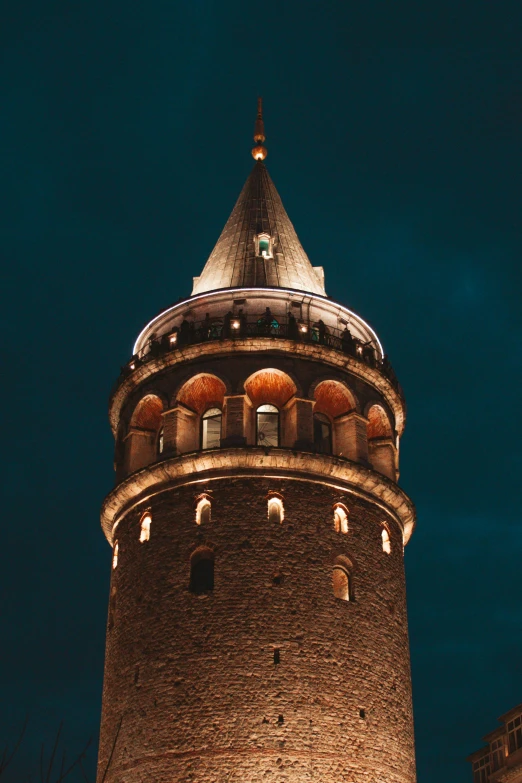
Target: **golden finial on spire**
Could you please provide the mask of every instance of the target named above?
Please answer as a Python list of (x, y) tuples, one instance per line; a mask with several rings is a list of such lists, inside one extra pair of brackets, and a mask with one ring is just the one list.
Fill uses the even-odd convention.
[(265, 159), (267, 155), (267, 151), (263, 144), (265, 140), (264, 125), (262, 109), (262, 98), (258, 97), (258, 111), (255, 125), (254, 138), (256, 145), (252, 150), (252, 156), (257, 161), (261, 161)]

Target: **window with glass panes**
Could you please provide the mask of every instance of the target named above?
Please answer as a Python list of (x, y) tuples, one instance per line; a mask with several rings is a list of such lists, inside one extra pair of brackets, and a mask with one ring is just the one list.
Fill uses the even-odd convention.
[(491, 765), (493, 772), (499, 769), (505, 765), (505, 749), (503, 736), (490, 743), (490, 747)]
[(508, 751), (510, 754), (522, 747), (522, 716), (520, 715), (512, 720), (507, 722), (508, 740)]
[(257, 432), (256, 439), (257, 445), (269, 447), (275, 447), (279, 446), (279, 411), (274, 405), (268, 404), (264, 404), (257, 409), (256, 416)]
[(202, 448), (204, 449), (219, 448), (221, 441), (221, 431), (222, 413), (220, 409), (216, 408), (209, 408), (204, 414), (202, 418)]
[(473, 769), (474, 783), (488, 783), (490, 774), (490, 759), (489, 754), (484, 755), (484, 756), (473, 763)]

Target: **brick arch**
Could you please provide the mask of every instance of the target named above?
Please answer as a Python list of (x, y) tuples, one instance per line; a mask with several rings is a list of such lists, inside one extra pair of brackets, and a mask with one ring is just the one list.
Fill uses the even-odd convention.
[(367, 424), (368, 452), (369, 460), (373, 469), (385, 475), (393, 481), (397, 480), (398, 472), (397, 451), (395, 446), (392, 427), (390, 421), (386, 412), (382, 406), (378, 404), (373, 404), (369, 409), (367, 413), (368, 425)]
[(130, 427), (150, 431), (156, 431), (160, 428), (164, 406), (163, 402), (157, 394), (150, 393), (141, 398), (135, 407), (130, 420)]
[(205, 412), (208, 408), (213, 407), (223, 408), (224, 398), (227, 391), (225, 382), (220, 378), (213, 374), (207, 373), (199, 373), (186, 381), (178, 391), (175, 399), (200, 415)]
[(254, 408), (266, 403), (270, 403), (281, 409), (297, 392), (297, 386), (291, 377), (283, 371), (273, 368), (267, 368), (258, 371), (249, 376), (244, 383), (244, 388)]
[(393, 438), (393, 433), (389, 418), (386, 412), (382, 406), (378, 404), (374, 404), (367, 410), (368, 426), (368, 439), (370, 440), (376, 438)]
[(356, 409), (356, 401), (355, 397), (351, 391), (344, 383), (334, 380), (323, 380), (318, 383), (313, 390), (314, 399), (316, 400), (314, 408), (314, 413), (323, 413), (333, 419), (343, 414)]
[(143, 396), (136, 405), (131, 417), (127, 436), (125, 440), (124, 460), (122, 468), (127, 474), (140, 469), (152, 463), (157, 458), (156, 447), (158, 434), (163, 424), (164, 403), (158, 395), (150, 393)]

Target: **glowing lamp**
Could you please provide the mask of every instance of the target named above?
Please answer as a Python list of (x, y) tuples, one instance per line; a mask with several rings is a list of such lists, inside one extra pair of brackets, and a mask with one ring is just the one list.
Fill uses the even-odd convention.
[(238, 329), (240, 328), (240, 324), (239, 320), (235, 320), (231, 322), (231, 327), (234, 329)]
[(177, 342), (177, 334), (172, 334), (169, 339), (170, 345), (172, 346), (176, 344)]
[(252, 150), (252, 154), (253, 158), (257, 161), (262, 161), (266, 158), (267, 154), (267, 149), (261, 145), (257, 145)]

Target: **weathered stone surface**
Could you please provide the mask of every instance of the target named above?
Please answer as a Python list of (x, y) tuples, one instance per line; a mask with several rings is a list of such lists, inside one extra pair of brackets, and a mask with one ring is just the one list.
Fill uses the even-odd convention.
[(382, 502), (382, 508), (388, 515), (393, 516), (403, 533), (406, 544), (414, 528), (415, 512), (413, 505), (401, 489), (392, 481), (358, 463), (328, 455), (300, 452), (283, 449), (266, 449), (259, 447), (244, 448), (227, 448), (205, 451), (169, 458), (139, 471), (118, 485), (106, 499), (102, 509), (102, 526), (109, 542), (113, 543), (113, 529), (131, 508), (150, 500), (156, 495), (181, 485), (192, 484), (196, 493), (200, 484), (207, 482), (209, 486), (218, 479), (243, 475), (255, 476), (261, 474), (276, 478), (291, 477), (298, 481), (327, 483), (340, 490)]
[[(415, 779), (402, 536), (399, 526), (373, 503), (318, 483), (266, 478), (234, 478), (230, 476), (207, 484), (172, 488), (131, 509), (118, 525), (119, 563), (112, 575), (112, 626), (108, 632), (99, 769), (106, 765), (120, 719), (122, 724), (106, 783), (183, 783), (190, 781), (330, 781), (412, 783)], [(215, 588), (209, 595), (195, 596), (188, 590), (191, 553), (201, 544), (212, 548), (215, 558)], [(353, 562), (353, 602), (335, 599), (332, 592), (332, 570), (336, 557), (345, 555)], [(195, 497), (204, 489), (212, 498), (211, 523), (201, 526), (195, 525)], [(267, 495), (274, 490), (284, 498), (283, 524), (268, 523)], [(332, 506), (341, 500), (349, 509), (349, 532), (345, 535), (334, 532)], [(152, 512), (151, 541), (139, 544), (139, 520), (144, 509)], [(393, 548), (389, 556), (381, 548), (382, 521), (388, 522)], [(280, 663), (274, 665), (274, 649), (279, 649)]]

